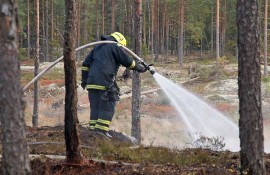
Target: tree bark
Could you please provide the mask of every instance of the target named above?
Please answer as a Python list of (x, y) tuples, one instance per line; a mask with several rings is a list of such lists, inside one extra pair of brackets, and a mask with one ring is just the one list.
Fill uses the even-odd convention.
[(268, 20), (267, 22), (268, 18), (268, 0), (265, 0), (265, 6), (264, 21), (264, 76), (267, 77), (268, 77), (268, 72), (267, 57), (268, 59), (267, 50), (267, 46), (268, 46), (267, 42), (267, 38), (268, 32), (267, 33)]
[(65, 98), (65, 131), (66, 153), (66, 161), (69, 163), (77, 163), (79, 164), (83, 162), (83, 157), (81, 153), (79, 138), (78, 118), (77, 115), (77, 103), (78, 99), (77, 94), (76, 69), (75, 47), (76, 31), (76, 0), (65, 0), (65, 7), (66, 17), (65, 22), (64, 45), (63, 47), (64, 49), (63, 53), (64, 57), (65, 85), (66, 89)]
[(158, 9), (158, 1), (160, 0), (154, 0), (154, 17), (155, 15), (154, 20), (154, 26), (153, 35), (154, 39), (153, 37), (154, 42), (153, 40), (154, 52), (154, 58), (156, 62), (158, 59), (159, 50), (158, 45), (159, 40), (158, 39), (158, 22), (159, 18)]
[(213, 3), (211, 3), (211, 56), (214, 57), (214, 12)]
[(221, 6), (223, 7), (222, 10), (221, 30), (221, 34), (220, 39), (221, 37), (220, 49), (221, 53), (220, 54), (221, 57), (225, 56), (225, 52), (226, 40), (226, 30), (227, 14), (227, 1), (225, 0), (222, 2), (225, 3)]
[[(35, 66), (34, 72), (34, 76), (36, 76), (38, 75), (39, 67), (39, 52), (40, 48), (39, 43), (39, 0), (36, 0), (35, 3), (35, 59), (34, 68)], [(34, 84), (34, 99), (33, 110), (32, 123), (33, 127), (37, 127), (38, 125), (38, 111), (39, 107), (38, 96), (39, 93), (38, 92), (39, 87), (38, 86), (38, 82), (37, 80)]]
[(31, 46), (30, 39), (30, 0), (27, 0), (27, 27), (28, 25), (27, 29), (28, 41), (28, 46), (27, 51), (28, 59), (30, 59), (30, 50)]
[(24, 111), (26, 107), (26, 103), (23, 99), (23, 94), (20, 79), (20, 69), (18, 45), (18, 26), (19, 28), (18, 10), (16, 1), (10, 0), (2, 0), (0, 3), (0, 9), (1, 13), (0, 18), (0, 51), (1, 55), (0, 64), (0, 112), (2, 139), (2, 161), (1, 165), (2, 169), (2, 174), (9, 175), (26, 175), (31, 173), (26, 138), (24, 115)]
[[(54, 0), (51, 0), (51, 44), (50, 45), (51, 53), (53, 53), (54, 47), (53, 43), (54, 37), (54, 20), (53, 22), (54, 18)], [(50, 60), (54, 59), (53, 58), (53, 54), (50, 54)]]
[(184, 0), (182, 0), (180, 1), (179, 14), (180, 17), (179, 26), (178, 32), (179, 30), (178, 37), (178, 60), (181, 67), (183, 64), (183, 42), (184, 38), (183, 40), (184, 34)]
[(239, 61), (238, 68), (238, 82), (239, 88), (238, 92), (239, 96), (239, 109), (240, 117), (239, 121), (240, 135), (240, 145), (241, 149), (240, 153), (241, 161), (241, 174), (264, 175), (265, 173), (265, 168), (263, 155), (264, 153), (264, 145), (263, 126), (261, 98), (261, 83), (260, 60), (259, 33), (258, 7), (257, 0), (252, 0), (248, 1), (242, 0), (238, 0), (237, 7), (237, 16), (238, 38)]
[(48, 57), (49, 59), (49, 5), (48, 1), (50, 0), (46, 0), (46, 46), (45, 57), (45, 61), (47, 62), (49, 61)]
[(46, 35), (46, 27), (45, 22), (46, 24), (45, 19), (45, 13), (46, 9), (45, 8), (46, 0), (43, 0), (39, 1), (39, 7), (41, 4), (41, 8), (42, 12), (41, 11), (42, 17), (42, 23), (39, 24), (42, 26), (41, 31), (42, 29), (42, 34), (40, 35), (41, 39), (40, 45), (41, 49), (42, 56), (43, 56), (41, 60), (42, 62), (46, 61), (46, 39), (45, 41)]
[(96, 31), (96, 40), (99, 40), (100, 35), (99, 30), (99, 0), (96, 0), (96, 8), (95, 6), (96, 10), (96, 28), (97, 26)]
[[(78, 8), (77, 12), (78, 10), (77, 16), (78, 20), (77, 18), (77, 30), (76, 28), (77, 34), (77, 40), (76, 44), (77, 42), (77, 47), (81, 46), (80, 45), (81, 31), (81, 6), (80, 1), (82, 0), (77, 0), (78, 4), (77, 2), (77, 10)], [(76, 55), (77, 59), (76, 60), (80, 61), (80, 51), (78, 51)]]
[(111, 6), (112, 11), (111, 18), (111, 32), (112, 34), (115, 30), (115, 0), (110, 1), (112, 2), (112, 8)]
[(155, 0), (152, 0), (151, 9), (151, 53), (152, 63), (154, 59), (154, 27), (155, 21), (154, 23), (155, 19), (154, 8)]
[(104, 0), (102, 0), (102, 34), (104, 34)]
[(220, 4), (220, 0), (216, 0), (216, 58), (217, 60), (220, 56), (219, 51), (219, 46), (220, 48), (219, 43), (219, 27), (220, 29), (219, 24), (219, 18)]
[[(131, 132), (133, 137), (137, 138), (139, 145), (141, 142), (141, 134), (140, 115), (140, 75), (138, 72), (134, 71), (132, 79), (132, 126), (132, 130)], [(135, 24), (135, 52), (140, 58), (141, 56), (142, 36), (142, 0), (135, 0), (134, 6), (135, 12), (134, 20)]]

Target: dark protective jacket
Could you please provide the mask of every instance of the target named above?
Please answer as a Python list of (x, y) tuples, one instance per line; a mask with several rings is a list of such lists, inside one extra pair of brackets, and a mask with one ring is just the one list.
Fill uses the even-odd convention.
[[(112, 84), (118, 71), (120, 65), (122, 65), (128, 68), (132, 69), (135, 67), (136, 63), (133, 59), (128, 56), (127, 55), (122, 49), (120, 44), (112, 43), (108, 43), (104, 44), (100, 44), (95, 47), (94, 48), (86, 58), (83, 63), (82, 66), (82, 84), (86, 84), (86, 89), (95, 89), (104, 90)], [(109, 36), (103, 36), (102, 35), (101, 40), (106, 40), (115, 41), (113, 37)]]

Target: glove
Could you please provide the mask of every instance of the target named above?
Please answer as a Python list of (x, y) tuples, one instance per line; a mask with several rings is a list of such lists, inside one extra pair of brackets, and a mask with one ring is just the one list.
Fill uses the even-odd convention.
[(139, 73), (143, 73), (147, 71), (147, 69), (140, 63), (136, 63), (135, 68), (135, 70), (139, 72)]
[(85, 91), (85, 88), (87, 84), (85, 81), (83, 81), (81, 82), (81, 86)]

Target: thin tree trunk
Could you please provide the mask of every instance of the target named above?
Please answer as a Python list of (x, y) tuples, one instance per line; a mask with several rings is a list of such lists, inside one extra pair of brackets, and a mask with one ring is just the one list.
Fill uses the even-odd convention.
[(112, 8), (111, 6), (112, 11), (111, 18), (111, 32), (112, 34), (115, 30), (115, 0), (110, 1), (112, 2)]
[(219, 51), (219, 16), (220, 6), (219, 8), (220, 4), (220, 0), (216, 0), (216, 58), (217, 60), (220, 56)]
[[(77, 16), (78, 20), (77, 21), (77, 47), (81, 46), (80, 45), (81, 31), (81, 6), (80, 1), (82, 0), (77, 0), (78, 3), (77, 4), (78, 11)], [(80, 57), (81, 53), (79, 50), (76, 55), (77, 58), (75, 59), (78, 61), (80, 61)]]
[(146, 46), (146, 13), (147, 15), (146, 10), (147, 6), (146, 5), (146, 1), (143, 2), (145, 2), (145, 6), (144, 4), (142, 11), (144, 12), (142, 12), (143, 16), (143, 41), (141, 41), (145, 44), (143, 45)]
[(28, 59), (30, 59), (30, 50), (31, 46), (30, 39), (30, 0), (27, 0), (27, 20), (28, 28), (27, 26), (28, 31), (27, 29), (28, 33), (27, 31), (28, 37), (28, 46), (27, 51)]
[(40, 37), (41, 41), (40, 45), (41, 43), (41, 52), (43, 56), (42, 62), (46, 61), (46, 39), (45, 41), (46, 35), (46, 31), (45, 27), (46, 29), (45, 22), (46, 24), (45, 19), (45, 1), (47, 0), (41, 0), (42, 18), (42, 35)]
[(152, 36), (151, 28), (152, 30), (151, 25), (152, 27), (151, 20), (151, 0), (149, 0), (148, 7), (148, 45), (149, 51), (153, 49), (151, 49), (152, 46), (152, 42), (151, 44), (152, 40), (151, 42), (152, 39), (151, 34)]
[(240, 172), (241, 174), (258, 175), (265, 175), (264, 152), (263, 120), (262, 115), (261, 86), (261, 79), (259, 35), (259, 30), (258, 7), (257, 0), (252, 0), (248, 1), (242, 0), (238, 0), (237, 7), (237, 16), (238, 38), (239, 59), (238, 64), (238, 80), (239, 108), (240, 120), (239, 118), (240, 138), (240, 143), (241, 151), (240, 149), (241, 167)]
[(154, 23), (154, 51), (155, 61), (157, 61), (159, 57), (159, 32), (158, 33), (159, 29), (158, 27), (159, 23), (158, 25), (159, 15), (159, 7), (158, 9), (159, 0), (155, 0), (154, 11), (155, 18)]
[[(36, 76), (38, 75), (39, 65), (39, 30), (39, 0), (36, 0), (35, 7), (35, 59), (34, 68), (35, 66), (34, 72), (34, 76)], [(39, 107), (38, 102), (38, 82), (37, 80), (34, 84), (34, 99), (33, 110), (32, 123), (33, 127), (37, 127), (38, 125), (38, 111)]]
[(166, 17), (166, 43), (165, 52), (166, 58), (166, 62), (168, 62), (168, 58), (169, 46), (169, 19), (167, 15)]
[(104, 0), (102, 0), (102, 34), (104, 34)]
[[(140, 75), (139, 73), (134, 71), (132, 79), (132, 130), (131, 132), (133, 137), (135, 137), (138, 141), (139, 145), (141, 142), (141, 134), (140, 115)], [(134, 6), (135, 12), (134, 20), (135, 24), (135, 53), (139, 56), (141, 57), (142, 36), (142, 0), (135, 0)]]
[(24, 111), (26, 107), (26, 103), (23, 99), (23, 94), (20, 79), (21, 78), (18, 45), (18, 29), (19, 27), (18, 10), (16, 1), (10, 0), (1, 0), (0, 5), (1, 12), (0, 19), (0, 51), (1, 55), (0, 64), (0, 109), (0, 113), (2, 140), (2, 157), (1, 166), (2, 170), (1, 174), (8, 175), (26, 175), (31, 173), (28, 152), (28, 148), (26, 138), (24, 115)]
[[(88, 20), (87, 13), (87, 4), (84, 0), (83, 7), (83, 12), (84, 16), (83, 20), (84, 18), (83, 23), (84, 23), (83, 26), (83, 36), (84, 34), (83, 39), (83, 45), (86, 44), (87, 40), (88, 42), (88, 33), (89, 33), (87, 29), (87, 18)], [(83, 57), (86, 57), (87, 52), (84, 48), (83, 53)]]
[[(110, 2), (106, 1), (104, 3), (104, 9), (105, 9), (107, 10), (104, 10), (104, 23), (107, 24), (108, 24), (108, 20), (109, 22), (108, 17), (108, 10), (107, 9), (109, 9), (108, 5), (109, 7), (108, 3)], [(107, 26), (109, 25), (104, 25), (104, 29), (106, 34), (107, 34), (111, 31), (108, 31), (111, 29)]]
[(214, 11), (213, 4), (211, 4), (211, 56), (214, 57)]
[(163, 2), (162, 5), (162, 13), (163, 11), (162, 15), (161, 28), (162, 30), (160, 44), (161, 44), (161, 48), (162, 60), (161, 60), (163, 64), (164, 53), (164, 49), (165, 39), (164, 40), (165, 36), (165, 31), (166, 25), (165, 21), (166, 15), (166, 11), (165, 7), (166, 5), (165, 3), (167, 2)]
[(184, 38), (183, 40), (184, 34), (183, 36), (184, 32), (184, 0), (182, 0), (180, 1), (180, 5), (179, 10), (180, 8), (179, 14), (180, 18), (179, 25), (178, 43), (178, 57), (180, 66), (184, 65), (183, 64), (183, 42)]
[[(54, 37), (54, 20), (53, 22), (54, 18), (54, 0), (51, 0), (51, 42), (50, 47), (51, 51), (49, 52), (53, 53), (54, 47), (53, 43)], [(50, 54), (50, 60), (54, 59), (53, 58), (53, 54)]]
[(268, 20), (267, 22), (268, 16), (268, 0), (265, 0), (265, 12), (264, 16), (265, 14), (264, 19), (264, 76), (267, 77), (268, 77), (268, 72), (267, 57), (268, 59), (267, 50), (267, 39), (268, 31), (267, 33)]
[(96, 8), (95, 6), (96, 10), (96, 28), (97, 26), (96, 31), (96, 40), (99, 40), (100, 35), (99, 30), (99, 0), (96, 0)]
[(121, 15), (121, 21), (122, 25), (121, 23), (122, 27), (121, 30), (123, 35), (125, 36), (126, 32), (125, 34), (125, 17), (126, 11), (125, 13), (126, 6), (126, 2), (125, 0), (122, 4)]
[(155, 7), (155, 0), (152, 0), (151, 9), (152, 14), (151, 17), (151, 25), (152, 23), (151, 28), (152, 28), (151, 33), (151, 51), (152, 63), (154, 59), (154, 35), (155, 25), (154, 27), (155, 23), (155, 12), (154, 14), (155, 10), (154, 11)]
[[(127, 36), (129, 36), (129, 38), (133, 38), (131, 36), (132, 31), (131, 33), (132, 28), (131, 21), (132, 21), (131, 16), (132, 18), (131, 12), (132, 14), (130, 0), (125, 1), (127, 2), (127, 8), (126, 6), (127, 12)], [(124, 76), (122, 77), (126, 80), (130, 78), (131, 78), (131, 73), (130, 69), (126, 68), (122, 76)], [(128, 44), (132, 47), (132, 43)], [(129, 41), (132, 42), (132, 40)]]
[(48, 56), (49, 58), (49, 18), (48, 20), (49, 16), (49, 8), (48, 1), (50, 0), (46, 0), (46, 25), (45, 23), (46, 29), (46, 42), (45, 57), (45, 61), (47, 62), (49, 61)]
[(225, 3), (221, 6), (223, 7), (222, 10), (222, 15), (221, 30), (221, 48), (220, 46), (221, 50), (221, 57), (225, 56), (225, 47), (226, 31), (226, 22), (227, 18), (226, 20), (227, 8), (227, 1), (225, 0), (222, 2)]
[(79, 164), (83, 162), (83, 157), (81, 153), (79, 138), (78, 118), (77, 115), (77, 103), (78, 99), (77, 94), (76, 69), (75, 45), (76, 27), (76, 0), (65, 0), (65, 8), (66, 16), (65, 23), (64, 46), (63, 45), (64, 51), (63, 50), (64, 60), (65, 82), (66, 91), (65, 96), (65, 132), (66, 154), (66, 161), (69, 163), (75, 163)]

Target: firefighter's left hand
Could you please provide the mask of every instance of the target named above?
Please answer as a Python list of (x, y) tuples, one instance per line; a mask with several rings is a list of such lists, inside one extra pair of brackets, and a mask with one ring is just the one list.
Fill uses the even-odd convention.
[(135, 70), (139, 72), (139, 73), (143, 73), (147, 71), (147, 70), (141, 63), (137, 63), (135, 67)]
[(85, 81), (83, 81), (81, 82), (81, 86), (85, 91), (85, 88), (87, 84)]

